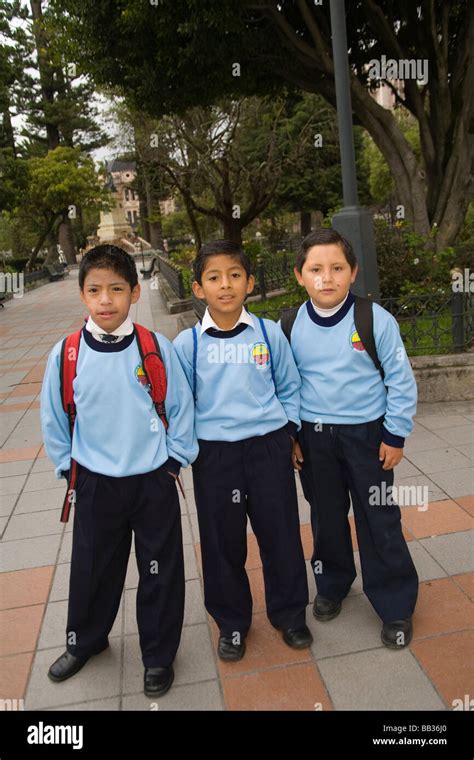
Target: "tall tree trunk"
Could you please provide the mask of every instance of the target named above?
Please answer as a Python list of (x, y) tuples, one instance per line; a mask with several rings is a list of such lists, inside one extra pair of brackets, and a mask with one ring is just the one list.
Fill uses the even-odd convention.
[(305, 211), (300, 211), (300, 230), (303, 238), (311, 232), (311, 212)]
[(37, 256), (39, 252), (43, 246), (45, 241), (48, 237), (53, 229), (55, 223), (58, 215), (53, 215), (47, 222), (44, 229), (39, 238), (31, 254), (29, 261), (28, 261), (25, 269), (28, 271), (31, 271), (36, 260)]
[(150, 242), (153, 249), (163, 250), (163, 237), (161, 217), (161, 211), (159, 201), (148, 174), (145, 170), (144, 175), (144, 180), (146, 196), (147, 215), (147, 219), (149, 226)]
[(190, 223), (194, 233), (195, 243), (197, 249), (199, 250), (202, 245), (202, 237), (198, 223), (192, 205), (190, 198), (187, 194), (181, 192)]
[(142, 230), (142, 234), (144, 238), (147, 242), (151, 243), (150, 224), (147, 218), (147, 208), (146, 201), (140, 194), (139, 206), (140, 222)]
[(66, 258), (67, 264), (76, 264), (76, 253), (73, 233), (71, 220), (67, 217), (59, 224), (58, 237), (60, 246)]
[(46, 243), (48, 250), (47, 257), (46, 255), (45, 263), (50, 264), (58, 261), (57, 236), (52, 230), (48, 235), (46, 239)]
[(235, 219), (231, 216), (226, 218), (223, 222), (223, 231), (224, 239), (241, 244), (242, 244), (242, 228), (241, 223), (239, 219)]
[(54, 105), (54, 96), (55, 92), (54, 83), (54, 69), (47, 57), (48, 47), (48, 40), (44, 30), (42, 8), (42, 0), (30, 0), (33, 19), (33, 32), (35, 40), (43, 104), (42, 109), (45, 116), (45, 124), (47, 136), (48, 151), (53, 150), (59, 145), (59, 133), (58, 126), (48, 120), (47, 114), (50, 113)]
[(2, 111), (3, 125), (1, 135), (3, 146), (11, 149), (15, 159), (17, 156), (13, 128), (11, 120), (10, 107), (8, 91), (7, 90), (5, 95), (6, 99), (6, 102)]

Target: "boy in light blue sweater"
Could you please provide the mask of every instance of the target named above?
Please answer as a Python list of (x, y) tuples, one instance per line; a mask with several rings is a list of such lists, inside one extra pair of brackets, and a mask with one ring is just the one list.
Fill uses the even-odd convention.
[(41, 421), (46, 452), (55, 465), (57, 477), (68, 476), (72, 463), (78, 474), (74, 486), (75, 509), (68, 612), (66, 652), (51, 665), (48, 674), (52, 681), (63, 681), (78, 672), (91, 656), (108, 647), (108, 636), (119, 608), (134, 531), (139, 580), (137, 595), (137, 617), (145, 675), (144, 690), (147, 697), (159, 697), (169, 689), (173, 680), (173, 662), (181, 638), (184, 604), (184, 569), (179, 501), (175, 483), (180, 467), (189, 465), (197, 456), (192, 393), (170, 341), (155, 332), (166, 375), (165, 422), (157, 415), (137, 341), (137, 329), (129, 317), (130, 306), (138, 301), (140, 293), (135, 264), (129, 254), (114, 245), (100, 245), (89, 251), (82, 260), (79, 272), (80, 295), (90, 315), (81, 332), (73, 390), (76, 413), (72, 442), (67, 413), (63, 410), (60, 374), (62, 341), (55, 345), (49, 357), (41, 394)]
[(252, 619), (252, 598), (245, 566), (247, 551), (247, 515), (250, 519), (259, 546), (264, 574), (267, 615), (273, 626), (281, 631), (286, 645), (299, 649), (311, 646), (312, 636), (304, 621), (308, 598), (307, 578), (300, 536), (294, 473), (292, 465), (292, 448), (299, 422), (299, 390), (301, 382), (287, 341), (279, 327), (271, 320), (260, 320), (245, 310), (243, 303), (255, 284), (248, 261), (239, 244), (224, 240), (208, 243), (202, 247), (194, 263), (195, 279), (193, 290), (197, 298), (205, 298), (208, 305), (202, 323), (179, 334), (174, 344), (195, 396), (199, 456), (193, 465), (194, 490), (199, 522), (206, 608), (219, 627), (218, 657), (235, 662), (245, 655), (245, 639)]
[(348, 516), (351, 498), (360, 552), (364, 591), (383, 622), (382, 641), (386, 646), (397, 649), (407, 646), (412, 637), (412, 616), (418, 593), (418, 577), (401, 529), (400, 509), (392, 498), (394, 467), (402, 460), (404, 441), (412, 429), (417, 397), (416, 383), (395, 319), (378, 304), (365, 304), (373, 314), (373, 336), (377, 356), (373, 360), (362, 341), (355, 323), (355, 298), (349, 290), (357, 275), (357, 262), (350, 243), (332, 229), (320, 229), (305, 237), (295, 268), (295, 277), (308, 293), (309, 300), (299, 308), (288, 336), (302, 380), (301, 395), (302, 429), (294, 449), (306, 496), (310, 502), (314, 539), (313, 566), (317, 588), (313, 611), (317, 620), (328, 621), (340, 613), (342, 601), (347, 594), (356, 575)]

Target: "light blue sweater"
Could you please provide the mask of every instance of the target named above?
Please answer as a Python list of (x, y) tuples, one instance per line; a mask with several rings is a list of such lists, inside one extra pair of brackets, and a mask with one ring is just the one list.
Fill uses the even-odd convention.
[(80, 342), (76, 377), (73, 384), (77, 415), (71, 447), (67, 416), (62, 407), (60, 391), (60, 354), (62, 341), (58, 342), (50, 353), (41, 392), (41, 422), (46, 452), (55, 465), (57, 478), (61, 472), (70, 468), (71, 455), (79, 463), (94, 472), (114, 477), (121, 477), (145, 473), (153, 470), (165, 463), (177, 474), (180, 465), (188, 466), (198, 455), (198, 446), (194, 431), (194, 412), (192, 394), (172, 344), (163, 336), (156, 332), (166, 370), (167, 379), (166, 414), (169, 425), (167, 433), (155, 410), (152, 400), (143, 382), (139, 350), (134, 333), (115, 344), (105, 344), (98, 341), (83, 328)]
[(370, 357), (358, 339), (354, 322), (354, 298), (350, 293), (348, 299), (338, 312), (330, 317), (320, 317), (309, 300), (299, 308), (291, 333), (291, 347), (302, 379), (301, 396), (301, 419), (310, 423), (356, 424), (372, 421), (384, 416), (384, 442), (390, 445), (402, 447), (413, 426), (413, 417), (416, 411), (417, 391), (416, 384), (396, 320), (384, 309), (377, 304), (373, 304), (374, 337), (378, 356), (385, 373), (384, 382)]
[[(270, 345), (270, 351), (258, 320), (252, 316), (253, 327), (242, 323), (230, 331), (219, 331), (212, 328), (200, 335), (201, 325), (197, 324), (196, 423), (197, 438), (205, 440), (236, 441), (255, 436), (261, 436), (285, 426), (291, 434), (300, 426), (299, 411), (299, 393), (301, 382), (288, 342), (278, 325), (269, 319), (264, 321)], [(193, 354), (194, 346), (192, 330), (187, 328), (176, 337), (174, 344), (189, 383), (193, 388)], [(272, 359), (276, 385), (273, 383), (271, 371)]]

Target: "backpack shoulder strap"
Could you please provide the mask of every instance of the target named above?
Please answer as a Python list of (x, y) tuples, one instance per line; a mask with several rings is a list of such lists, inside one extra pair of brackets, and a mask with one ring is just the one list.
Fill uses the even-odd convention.
[(166, 371), (160, 348), (159, 343), (154, 333), (141, 325), (134, 323), (135, 334), (142, 362), (143, 369), (150, 387), (150, 394), (156, 409), (158, 415), (164, 425), (165, 431), (169, 427), (166, 416), (165, 403), (167, 388), (167, 384)]
[(193, 372), (192, 376), (193, 388), (193, 397), (196, 402), (197, 391), (196, 393), (197, 383), (197, 361), (198, 339), (197, 330), (195, 324), (192, 328), (193, 346)]
[[(62, 405), (64, 410), (68, 417), (70, 435), (72, 440), (74, 427), (76, 416), (76, 406), (74, 400), (73, 382), (77, 372), (77, 367), (79, 348), (82, 328), (64, 339), (61, 347), (60, 360), (60, 388)], [(64, 523), (68, 521), (70, 512), (71, 506), (74, 501), (75, 488), (77, 476), (77, 464), (75, 460), (71, 458), (68, 486), (61, 512), (60, 521)]]
[(73, 382), (76, 375), (79, 348), (82, 328), (64, 339), (61, 347), (60, 360), (60, 386), (62, 405), (65, 412), (68, 416), (71, 438), (73, 430), (76, 415), (76, 411), (74, 399)]
[(281, 314), (281, 328), (287, 339), (291, 345), (291, 333), (294, 322), (295, 322), (299, 307), (294, 307), (287, 309), (283, 310)]
[(385, 373), (378, 357), (376, 347), (373, 329), (373, 303), (369, 300), (356, 295), (354, 305), (354, 318), (355, 326), (364, 347), (381, 376), (382, 380), (384, 380)]
[(276, 390), (276, 383), (274, 369), (274, 365), (272, 353), (271, 346), (263, 317), (258, 317), (262, 332), (269, 351), (270, 363), (271, 375), (273, 383)]

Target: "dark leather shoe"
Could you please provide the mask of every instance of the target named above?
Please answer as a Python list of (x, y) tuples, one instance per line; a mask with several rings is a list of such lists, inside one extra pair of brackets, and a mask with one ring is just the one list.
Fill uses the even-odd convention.
[(77, 657), (66, 650), (50, 667), (48, 673), (48, 677), (55, 682), (61, 682), (71, 677), (81, 670), (84, 665), (85, 665), (92, 655), (98, 654), (108, 648), (108, 642), (105, 646), (90, 655), (83, 657)]
[(325, 598), (318, 594), (314, 600), (313, 609), (313, 614), (316, 619), (320, 621), (328, 621), (336, 617), (340, 613), (342, 606), (342, 602), (338, 600), (333, 600)]
[(145, 668), (144, 679), (144, 692), (147, 697), (152, 698), (157, 698), (162, 696), (170, 689), (174, 679), (174, 671), (172, 666), (166, 667), (151, 667)]
[(306, 625), (297, 629), (286, 629), (282, 631), (284, 642), (289, 646), (295, 649), (303, 649), (309, 647), (313, 641), (313, 637), (308, 627)]
[(409, 619), (401, 620), (383, 624), (381, 635), (381, 639), (384, 645), (393, 649), (400, 649), (406, 647), (411, 641), (413, 633), (413, 628), (411, 618)]
[(241, 644), (234, 643), (233, 638), (220, 635), (218, 643), (217, 652), (220, 659), (226, 661), (238, 661), (242, 659), (246, 650), (245, 640), (242, 637)]

